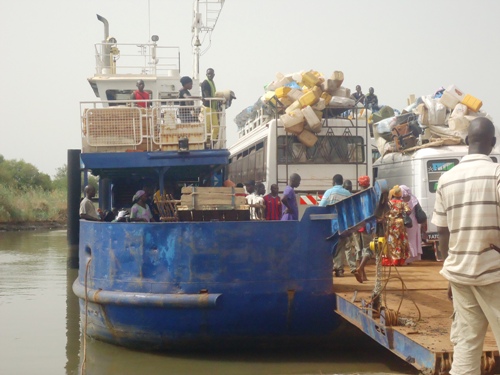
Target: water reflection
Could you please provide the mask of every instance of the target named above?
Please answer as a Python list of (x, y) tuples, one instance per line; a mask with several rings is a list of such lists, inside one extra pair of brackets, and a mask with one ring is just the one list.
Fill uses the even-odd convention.
[[(77, 270), (67, 268), (68, 249), (65, 231), (49, 231), (45, 232), (24, 232), (0, 233), (0, 374), (59, 374), (74, 375), (82, 373), (80, 366), (83, 349), (83, 341), (80, 334), (79, 305), (71, 287), (77, 275)], [(307, 348), (288, 350), (269, 350), (179, 353), (148, 353), (129, 350), (90, 339), (86, 343), (87, 360), (84, 373), (88, 375), (183, 374), (301, 374), (394, 373), (417, 374), (414, 369), (367, 339), (362, 340), (355, 350), (341, 350), (348, 334), (340, 335), (338, 349), (322, 348)]]

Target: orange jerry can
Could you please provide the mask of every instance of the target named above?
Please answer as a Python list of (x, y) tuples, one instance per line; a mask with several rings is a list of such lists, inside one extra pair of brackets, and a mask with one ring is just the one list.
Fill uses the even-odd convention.
[(467, 93), (461, 102), (461, 103), (465, 105), (471, 110), (475, 112), (479, 111), (479, 110), (482, 106), (482, 101)]

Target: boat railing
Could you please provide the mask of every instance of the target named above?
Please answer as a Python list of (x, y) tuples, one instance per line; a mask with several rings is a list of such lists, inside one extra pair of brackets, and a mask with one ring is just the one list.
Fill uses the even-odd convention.
[(134, 74), (157, 75), (171, 76), (180, 69), (180, 51), (179, 47), (158, 46), (154, 43), (131, 44), (107, 43), (99, 43), (95, 45), (96, 69), (96, 74), (101, 75), (114, 74), (112, 75), (129, 74)]
[(87, 153), (97, 152), (166, 151), (179, 151), (213, 149), (226, 149), (226, 117), (224, 99), (220, 98), (207, 98), (204, 104), (201, 98), (191, 98), (189, 99), (155, 100), (148, 101), (150, 107), (143, 107), (145, 101), (121, 100), (118, 106), (115, 101), (103, 101), (81, 102), (80, 107), (82, 143), (82, 152)]

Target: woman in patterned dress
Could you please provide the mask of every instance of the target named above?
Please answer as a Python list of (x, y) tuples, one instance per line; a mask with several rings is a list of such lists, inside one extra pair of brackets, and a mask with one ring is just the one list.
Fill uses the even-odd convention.
[(406, 260), (409, 256), (409, 244), (406, 230), (403, 219), (403, 213), (410, 214), (411, 210), (407, 204), (407, 203), (402, 200), (402, 191), (398, 184), (392, 188), (389, 194), (389, 201), (388, 203), (389, 209), (386, 215), (386, 235), (385, 233), (387, 247), (385, 254), (382, 255), (382, 266), (399, 266), (404, 265)]

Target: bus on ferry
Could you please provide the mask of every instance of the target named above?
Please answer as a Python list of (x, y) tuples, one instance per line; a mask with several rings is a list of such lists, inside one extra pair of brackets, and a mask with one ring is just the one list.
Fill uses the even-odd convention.
[(260, 109), (258, 115), (239, 129), (239, 140), (229, 148), (230, 158), (226, 176), (235, 183), (244, 183), (251, 180), (263, 182), (268, 193), (271, 185), (277, 183), (281, 192), (286, 188), (288, 177), (293, 173), (298, 173), (301, 177), (301, 184), (296, 190), (301, 199), (301, 204), (317, 204), (324, 191), (332, 187), (332, 178), (336, 173), (353, 182), (353, 191), (358, 190), (357, 180), (360, 175), (372, 176), (372, 147), (367, 119), (357, 114), (363, 108), (345, 108), (339, 116), (327, 115), (332, 112), (324, 111), (321, 129), (316, 135), (318, 141), (311, 147), (302, 144), (296, 135), (286, 132), (282, 122), (277, 115), (266, 114), (264, 109)]

